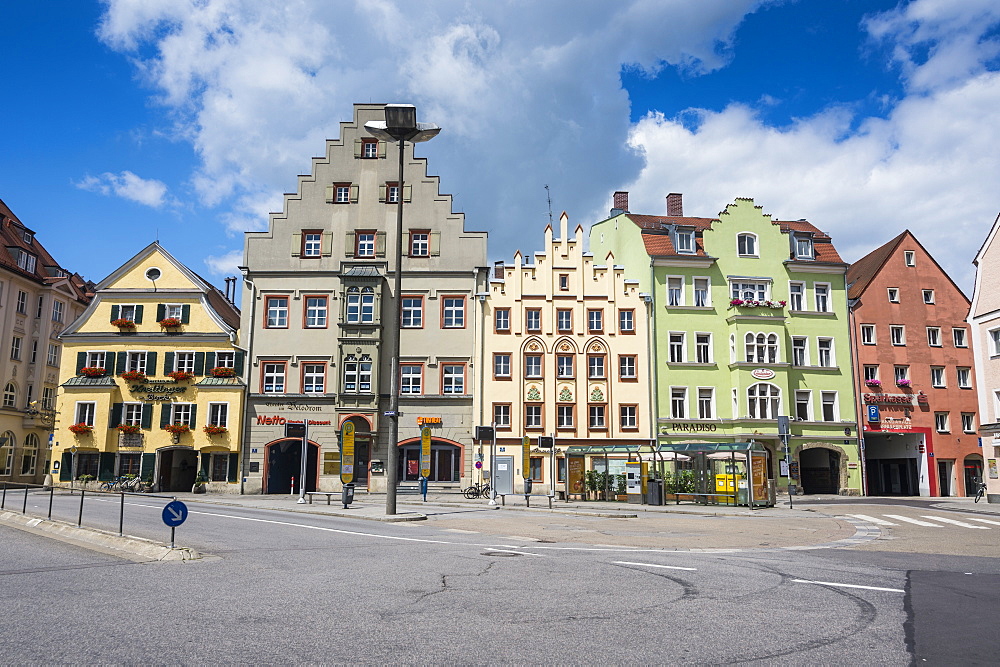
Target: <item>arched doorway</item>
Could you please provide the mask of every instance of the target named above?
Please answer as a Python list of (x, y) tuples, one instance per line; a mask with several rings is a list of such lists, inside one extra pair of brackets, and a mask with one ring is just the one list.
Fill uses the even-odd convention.
[(160, 492), (176, 492), (191, 491), (198, 471), (198, 454), (191, 447), (174, 447), (157, 450), (156, 471), (157, 487)]
[[(456, 443), (436, 438), (432, 438), (429, 482), (460, 482), (462, 459), (462, 447)], [(421, 443), (419, 439), (412, 439), (399, 444), (399, 458), (398, 479), (402, 482), (408, 482), (417, 481), (420, 476), (420, 463)]]
[[(266, 468), (264, 493), (271, 494), (289, 494), (300, 491), (301, 461), (302, 440), (298, 438), (287, 438), (268, 443), (265, 447), (265, 462)], [(318, 444), (308, 440), (307, 463), (306, 469), (307, 477), (306, 490), (312, 491), (317, 489), (318, 466)], [(296, 478), (295, 489), (292, 488), (292, 477)]]
[(964, 488), (965, 496), (970, 497), (975, 496), (978, 484), (982, 482), (983, 476), (983, 462), (981, 458), (975, 455), (969, 455), (964, 460), (964, 468), (965, 472), (964, 479)]
[(839, 452), (823, 447), (802, 450), (799, 455), (802, 487), (805, 494), (838, 494), (840, 487), (840, 478), (841, 456)]

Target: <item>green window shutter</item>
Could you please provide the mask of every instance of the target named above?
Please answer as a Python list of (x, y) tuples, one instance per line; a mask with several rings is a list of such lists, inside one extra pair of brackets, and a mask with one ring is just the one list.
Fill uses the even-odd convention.
[(349, 189), (349, 197), (350, 203), (357, 203), (359, 198), (359, 186), (352, 184)]
[(148, 403), (142, 405), (141, 426), (143, 429), (147, 429), (151, 428), (152, 419), (153, 405)]
[(142, 323), (143, 313), (143, 309), (144, 309), (143, 305), (137, 305), (135, 309), (135, 323), (138, 324)]
[(228, 472), (228, 482), (236, 482), (238, 478), (238, 453), (229, 453)]
[[(115, 352), (105, 351), (105, 367), (108, 372), (113, 372), (115, 368), (116, 354)], [(126, 353), (121, 351), (120, 355), (124, 357)]]
[(156, 368), (157, 352), (153, 351), (151, 352), (147, 352), (147, 375), (156, 375)]
[(204, 370), (206, 371), (206, 374), (216, 367), (216, 352), (209, 352), (205, 354)]
[(430, 255), (435, 256), (440, 256), (440, 232), (436, 231), (432, 231), (430, 234)]
[(330, 204), (334, 203), (335, 190), (335, 186), (331, 184), (326, 186), (326, 203), (330, 203)]
[(302, 239), (302, 233), (293, 233), (291, 239), (292, 237), (291, 248), (291, 255), (294, 257), (301, 257)]
[(115, 374), (118, 375), (126, 371), (128, 354), (124, 351), (117, 354), (117, 357), (115, 367)]
[(161, 409), (160, 424), (161, 429), (165, 426), (170, 423), (171, 413), (171, 404), (165, 403), (161, 405)]
[(408, 204), (411, 200), (411, 196), (412, 186), (404, 183), (403, 190), (403, 201)]
[(168, 373), (173, 371), (175, 353), (169, 351), (164, 353), (164, 360), (163, 373), (164, 375)]
[(386, 232), (380, 231), (376, 233), (376, 255), (380, 257), (384, 257), (386, 250)]
[(182, 316), (181, 318), (182, 324), (188, 324), (190, 320), (191, 306), (190, 304), (183, 304), (182, 307)]
[(325, 232), (322, 234), (321, 245), (321, 256), (332, 256), (332, 246), (333, 236), (332, 232)]
[(59, 481), (71, 481), (72, 477), (72, 470), (73, 456), (71, 452), (65, 451), (62, 453), (59, 473)]
[(164, 319), (166, 315), (166, 304), (157, 304), (157, 308), (156, 321), (158, 322)]
[(356, 243), (354, 231), (350, 231), (346, 233), (345, 248), (345, 255), (352, 258), (355, 254)]
[(108, 321), (113, 321), (119, 318), (120, 310), (120, 306), (116, 305), (112, 305), (111, 308), (110, 320)]
[(385, 158), (387, 155), (387, 142), (383, 141), (378, 141), (378, 158)]
[(101, 452), (99, 455), (98, 481), (105, 481), (113, 479), (115, 470), (116, 453), (112, 452)]
[(191, 408), (191, 416), (189, 425), (192, 430), (197, 426), (197, 405), (192, 403)]
[(354, 158), (361, 158), (362, 154), (363, 147), (363, 143), (361, 139), (355, 139), (354, 146)]
[(205, 375), (205, 366), (206, 356), (204, 352), (195, 352), (194, 375)]
[(80, 376), (81, 370), (86, 366), (87, 356), (87, 352), (78, 352), (77, 359), (76, 374)]
[(156, 462), (156, 453), (143, 453), (141, 458), (140, 467), (140, 474), (143, 479), (152, 479), (154, 473)]
[(237, 350), (235, 354), (234, 365), (234, 371), (238, 377), (242, 376), (244, 372), (244, 366), (245, 352), (241, 350)]
[(122, 403), (113, 403), (111, 409), (108, 427), (110, 429), (116, 428), (120, 424), (122, 423), (123, 405)]

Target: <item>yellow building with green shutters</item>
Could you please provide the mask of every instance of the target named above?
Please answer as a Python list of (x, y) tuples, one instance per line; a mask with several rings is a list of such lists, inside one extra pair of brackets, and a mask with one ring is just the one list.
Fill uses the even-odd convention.
[(138, 475), (156, 491), (190, 491), (197, 481), (205, 481), (208, 492), (239, 493), (241, 436), (244, 393), (243, 374), (244, 352), (239, 346), (238, 330), (240, 313), (226, 295), (190, 270), (154, 241), (97, 285), (94, 298), (85, 312), (61, 333), (65, 361), (61, 373), (51, 473), (54, 479), (67, 484), (72, 480), (109, 480), (119, 476)]

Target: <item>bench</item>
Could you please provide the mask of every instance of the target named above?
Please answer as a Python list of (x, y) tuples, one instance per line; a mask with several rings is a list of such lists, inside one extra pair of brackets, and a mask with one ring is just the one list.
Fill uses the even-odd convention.
[(305, 494), (308, 498), (308, 503), (312, 504), (314, 495), (326, 496), (327, 504), (330, 505), (331, 503), (331, 497), (336, 496), (339, 498), (343, 493), (340, 491), (331, 492), (319, 491), (306, 491)]

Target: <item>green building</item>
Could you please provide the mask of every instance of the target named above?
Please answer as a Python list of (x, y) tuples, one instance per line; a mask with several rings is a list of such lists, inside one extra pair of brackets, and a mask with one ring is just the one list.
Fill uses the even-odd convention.
[[(786, 490), (790, 481), (806, 493), (861, 494), (862, 484), (845, 277), (848, 266), (841, 260), (829, 236), (804, 220), (776, 221), (751, 199), (739, 198), (715, 218), (685, 217), (680, 193), (667, 196), (667, 216), (630, 214), (627, 192), (616, 192), (611, 217), (592, 226), (589, 243), (596, 260), (625, 266), (628, 277), (640, 280), (640, 290), (653, 295), (652, 347), (658, 441), (663, 445), (685, 442), (761, 442), (768, 451), (768, 474), (779, 492)], [(779, 432), (779, 416), (789, 417), (790, 469)]]

